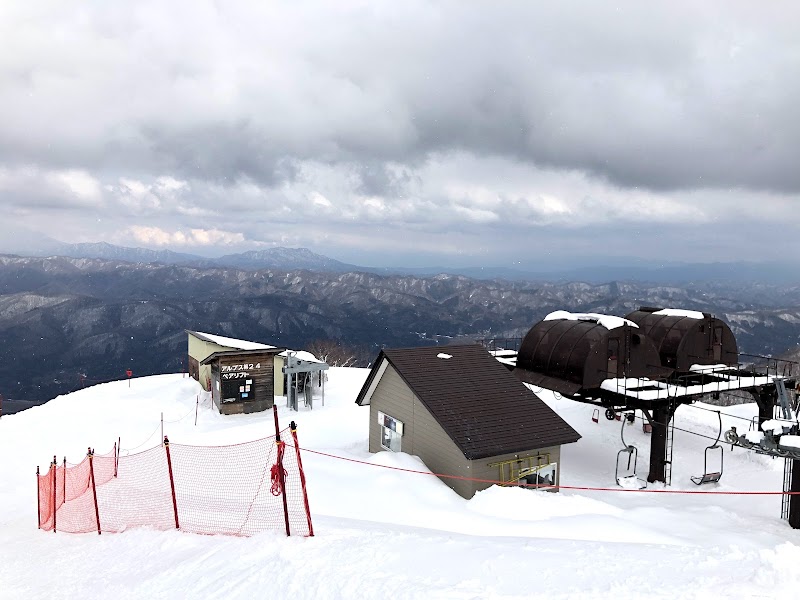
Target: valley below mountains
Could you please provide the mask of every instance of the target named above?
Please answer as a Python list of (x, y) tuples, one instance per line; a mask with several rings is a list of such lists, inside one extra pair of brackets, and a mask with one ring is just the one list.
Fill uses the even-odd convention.
[(123, 378), (128, 368), (137, 376), (180, 371), (186, 368), (187, 339), (184, 329), (198, 330), (302, 350), (316, 340), (333, 340), (350, 349), (365, 367), (376, 355), (379, 348), (449, 343), (490, 337), (518, 338), (548, 313), (558, 309), (623, 315), (641, 306), (679, 307), (713, 313), (730, 324), (744, 353), (776, 355), (797, 347), (800, 336), (800, 285), (705, 281), (670, 285), (616, 281), (602, 284), (481, 280), (455, 275), (421, 276), (277, 269), (245, 270), (232, 267), (208, 267), (60, 257), (38, 258), (0, 256), (0, 395), (20, 400), (44, 400), (95, 382)]

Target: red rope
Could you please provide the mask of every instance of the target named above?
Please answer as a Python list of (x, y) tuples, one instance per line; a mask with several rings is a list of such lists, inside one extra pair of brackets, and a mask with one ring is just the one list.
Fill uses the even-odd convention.
[[(278, 452), (276, 462), (271, 468), (271, 486), (270, 490), (273, 496), (281, 496), (282, 490), (280, 472), (286, 444), (282, 441), (277, 441)], [(285, 468), (283, 468), (283, 473), (284, 481), (288, 474)]]
[[(528, 487), (540, 489), (574, 490), (581, 491), (644, 493), (679, 494), (692, 495), (800, 495), (800, 492), (768, 491), (713, 491), (656, 489), (635, 489), (556, 485), (526, 484), (520, 483), (518, 487)], [(470, 481), (502, 485), (510, 483), (502, 481), (436, 473), (386, 465), (382, 465), (356, 459), (349, 458), (301, 447), (301, 451), (364, 465), (417, 474), (434, 476), (442, 478)]]

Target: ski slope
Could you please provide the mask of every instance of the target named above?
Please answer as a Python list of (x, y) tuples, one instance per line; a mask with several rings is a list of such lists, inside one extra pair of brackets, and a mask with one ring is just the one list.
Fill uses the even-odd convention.
[[(280, 406), (282, 425), (297, 421), (300, 446), (373, 464), (366, 465), (304, 452), (315, 538), (288, 538), (277, 532), (246, 538), (194, 535), (176, 531), (130, 530), (122, 534), (82, 535), (43, 533), (36, 528), (35, 465), (45, 470), (54, 455), (78, 463), (89, 445), (104, 454), (120, 436), (124, 454), (158, 445), (164, 413), (164, 432), (176, 443), (206, 445), (240, 442), (274, 434), (272, 414), (222, 416), (212, 409), (196, 381), (175, 374), (120, 381), (88, 388), (0, 420), (0, 599), (65, 598), (285, 598), (289, 599), (388, 598), (792, 598), (800, 587), (800, 535), (780, 519), (780, 496), (686, 495), (562, 490), (559, 494), (495, 486), (465, 501), (435, 477), (386, 469), (382, 465), (427, 470), (417, 458), (403, 454), (367, 453), (369, 409), (353, 403), (368, 370), (331, 368), (324, 405), (294, 413)], [(620, 422), (591, 422), (592, 408), (542, 392), (540, 396), (584, 436), (579, 442), (562, 448), (562, 485), (613, 487), (615, 459), (620, 443)], [(720, 484), (697, 488), (688, 479), (703, 470), (703, 449), (713, 441), (676, 430), (672, 489), (692, 491), (780, 491), (784, 462), (725, 446), (725, 471)], [(682, 406), (676, 416), (678, 427), (716, 438), (717, 414)], [(625, 428), (626, 441), (639, 447), (639, 473), (646, 476), (649, 440), (638, 425)], [(756, 414), (755, 404), (722, 409), (748, 419)], [(748, 428), (746, 421), (725, 418), (723, 425)], [(199, 394), (203, 400), (195, 426), (195, 403)]]

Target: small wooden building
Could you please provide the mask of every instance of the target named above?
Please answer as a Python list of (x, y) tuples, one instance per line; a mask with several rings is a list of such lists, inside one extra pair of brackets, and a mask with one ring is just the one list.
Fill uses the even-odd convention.
[(739, 360), (737, 343), (734, 334), (726, 323), (707, 313), (689, 310), (642, 307), (625, 318), (636, 323), (646, 336), (650, 338), (657, 347), (662, 365), (674, 369), (680, 373), (688, 373), (694, 365), (712, 365), (723, 364), (729, 366), (736, 366)]
[(576, 442), (581, 436), (478, 344), (381, 350), (355, 403), (370, 406), (369, 452), (386, 450), (417, 455), (434, 473), (470, 479), (441, 479), (465, 499), (496, 481), (512, 485), (522, 483), (557, 484), (560, 478), (560, 445)]
[(272, 408), (274, 401), (274, 356), (282, 349), (273, 348), (269, 349), (217, 351), (202, 361), (201, 366), (206, 365), (210, 366), (211, 391), (214, 404), (222, 414), (234, 414), (260, 412)]
[(582, 390), (598, 389), (606, 379), (645, 378), (656, 379), (668, 375), (672, 370), (661, 367), (658, 352), (654, 344), (635, 323), (616, 317), (590, 313), (570, 313), (563, 311), (556, 311), (530, 329), (523, 340), (517, 358), (514, 374), (523, 381), (571, 396)]
[[(211, 391), (211, 364), (203, 362), (214, 353), (233, 351), (266, 350), (275, 350), (274, 346), (238, 339), (201, 332), (186, 330), (188, 337), (188, 372), (190, 376), (198, 381), (206, 391)], [(278, 368), (281, 383), (280, 389), (276, 391), (276, 395), (283, 395), (282, 376), (280, 371), (281, 363)], [(284, 349), (280, 348), (279, 352)]]

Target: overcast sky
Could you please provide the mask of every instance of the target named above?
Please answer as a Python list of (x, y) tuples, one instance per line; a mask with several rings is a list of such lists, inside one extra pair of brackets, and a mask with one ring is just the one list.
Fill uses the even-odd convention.
[(47, 235), (66, 242), (104, 242), (212, 255), (273, 246), (302, 246), (341, 260), (364, 265), (540, 265), (639, 258), (654, 262), (794, 259), (800, 255), (800, 8), (796, 2), (566, 2), (363, 1), (353, 2), (136, 1), (5, 0), (0, 3), (0, 205), (6, 244)]

